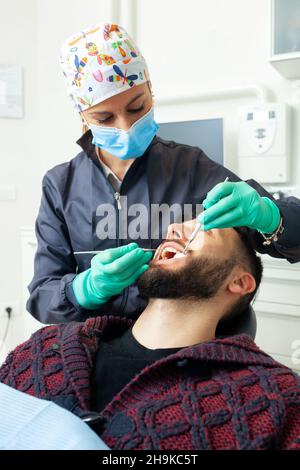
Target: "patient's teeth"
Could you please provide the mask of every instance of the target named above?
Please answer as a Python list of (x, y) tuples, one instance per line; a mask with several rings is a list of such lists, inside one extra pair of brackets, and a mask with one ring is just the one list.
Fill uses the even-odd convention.
[(186, 256), (186, 255), (182, 253), (178, 253), (173, 257), (176, 258), (181, 258)]
[(167, 247), (165, 248), (164, 248), (162, 253), (169, 252), (176, 253), (179, 251), (177, 250), (172, 247)]
[[(164, 248), (161, 254), (161, 259), (165, 259), (165, 260), (177, 258), (182, 258), (180, 257), (186, 256), (184, 254), (180, 252), (175, 248), (168, 246)], [(174, 256), (172, 257), (168, 257), (167, 253), (174, 253)]]

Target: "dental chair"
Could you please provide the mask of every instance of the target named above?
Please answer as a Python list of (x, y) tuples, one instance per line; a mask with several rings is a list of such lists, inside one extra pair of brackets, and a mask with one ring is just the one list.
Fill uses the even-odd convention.
[(222, 338), (239, 334), (245, 333), (252, 337), (252, 339), (255, 339), (257, 324), (256, 320), (256, 316), (252, 306), (249, 306), (247, 310), (237, 317), (229, 320), (225, 320), (217, 325), (216, 336), (218, 338)]

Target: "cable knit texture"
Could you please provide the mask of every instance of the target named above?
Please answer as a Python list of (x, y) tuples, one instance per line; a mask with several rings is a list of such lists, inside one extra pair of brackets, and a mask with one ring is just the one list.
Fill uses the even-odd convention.
[[(177, 449), (181, 450), (208, 449), (300, 449), (300, 378), (288, 368), (278, 363), (258, 348), (249, 336), (243, 334), (228, 338), (213, 340), (183, 349), (146, 367), (119, 392), (101, 413), (102, 423), (100, 435), (111, 449)], [(45, 327), (33, 334), (31, 338), (11, 352), (0, 369), (0, 381), (14, 388), (34, 396), (51, 400), (67, 408), (79, 416), (96, 411), (90, 409), (90, 380), (94, 357), (101, 341), (120, 335), (133, 324), (133, 320), (117, 317), (105, 316), (89, 319), (84, 323), (75, 322)], [(118, 374), (117, 368), (111, 372)]]

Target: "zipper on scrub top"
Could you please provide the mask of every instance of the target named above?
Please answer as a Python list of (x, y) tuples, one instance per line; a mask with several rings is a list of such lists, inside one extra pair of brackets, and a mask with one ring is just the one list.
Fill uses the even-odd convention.
[[(121, 196), (120, 192), (115, 191), (114, 193), (114, 197), (117, 202), (117, 207), (118, 211), (117, 218), (117, 245), (120, 246), (120, 242), (119, 233), (120, 232), (119, 219), (120, 214), (119, 213), (122, 209), (121, 200)], [(122, 298), (120, 306), (120, 310), (121, 314), (121, 316), (124, 312), (128, 297), (129, 291), (129, 287), (127, 286), (122, 292)]]
[(123, 209), (122, 208), (121, 203), (121, 196), (119, 192), (115, 192), (114, 195), (114, 197), (117, 202), (118, 211), (119, 210)]

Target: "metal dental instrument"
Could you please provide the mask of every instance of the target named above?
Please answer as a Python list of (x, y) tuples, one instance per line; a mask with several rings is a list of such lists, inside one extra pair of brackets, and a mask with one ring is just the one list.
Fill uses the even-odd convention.
[[(89, 254), (97, 254), (105, 251), (107, 250), (100, 250), (96, 251), (83, 251), (73, 252), (74, 255)], [(156, 251), (156, 249), (142, 248), (145, 251)]]
[[(184, 256), (187, 253), (189, 245), (191, 244), (201, 229), (202, 227), (203, 226), (199, 223), (197, 223), (196, 227), (190, 236), (187, 243), (186, 244), (184, 249), (183, 252)], [(224, 181), (225, 182), (227, 182), (229, 179), (229, 177), (226, 177)]]

